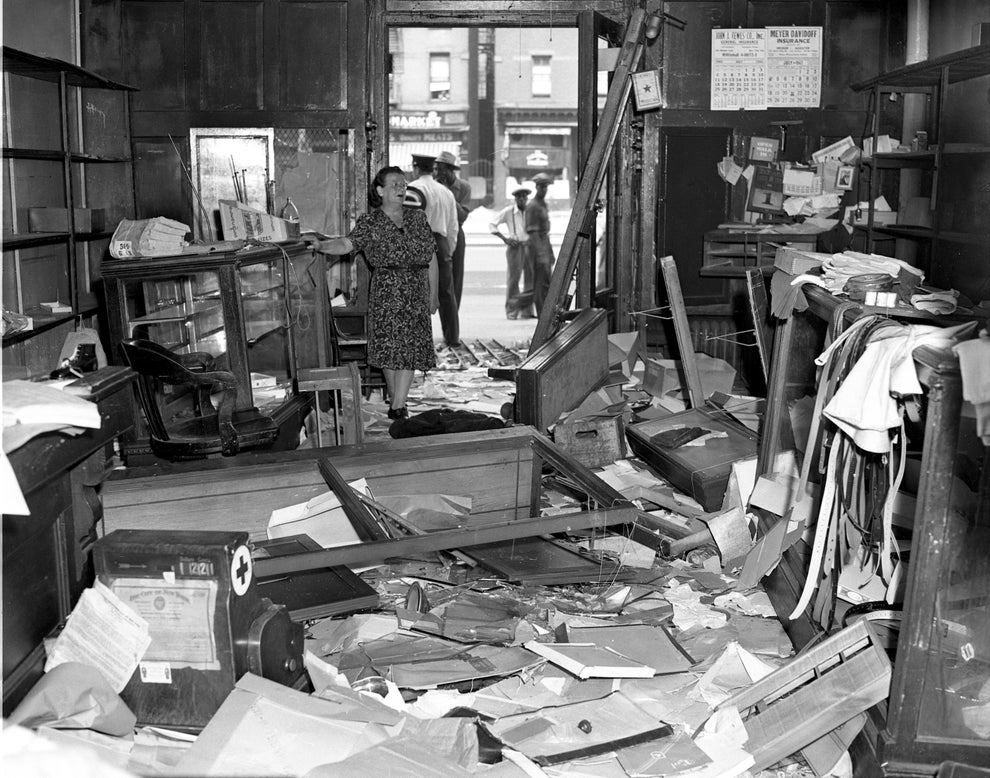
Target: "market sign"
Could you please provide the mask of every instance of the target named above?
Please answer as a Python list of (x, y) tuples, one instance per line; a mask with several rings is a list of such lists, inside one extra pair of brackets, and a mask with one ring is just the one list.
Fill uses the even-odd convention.
[(390, 128), (395, 129), (439, 129), (442, 124), (442, 119), (440, 114), (434, 111), (420, 113), (394, 114), (390, 114)]

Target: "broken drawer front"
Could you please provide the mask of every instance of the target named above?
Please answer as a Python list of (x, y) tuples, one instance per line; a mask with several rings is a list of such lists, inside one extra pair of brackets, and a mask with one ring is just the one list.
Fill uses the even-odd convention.
[[(633, 453), (652, 467), (659, 476), (670, 482), (673, 486), (700, 503), (705, 511), (716, 511), (720, 509), (733, 462), (753, 458), (757, 455), (757, 435), (722, 412), (703, 408), (683, 411), (664, 418), (635, 423), (627, 426), (627, 436)], [(659, 437), (673, 430), (695, 427), (715, 434), (701, 436), (675, 447), (668, 448), (660, 443), (672, 440), (676, 436)]]
[(543, 433), (555, 422), (561, 413), (574, 409), (595, 389), (604, 383), (609, 373), (606, 311), (597, 309), (583, 309), (575, 319), (565, 325), (552, 337), (524, 360), (516, 369), (516, 422), (533, 426)]

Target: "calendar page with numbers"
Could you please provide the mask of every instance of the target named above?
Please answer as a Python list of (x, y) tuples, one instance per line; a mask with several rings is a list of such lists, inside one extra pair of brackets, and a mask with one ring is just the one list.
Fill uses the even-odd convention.
[(821, 87), (822, 27), (770, 27), (747, 29), (712, 29), (711, 70), (711, 110), (763, 110), (776, 107), (801, 108), (819, 107)]
[(767, 108), (766, 29), (713, 29), (712, 34), (711, 96), (711, 110), (762, 110)]
[(822, 27), (772, 27), (767, 29), (767, 103), (769, 107), (817, 108), (820, 102), (821, 84)]

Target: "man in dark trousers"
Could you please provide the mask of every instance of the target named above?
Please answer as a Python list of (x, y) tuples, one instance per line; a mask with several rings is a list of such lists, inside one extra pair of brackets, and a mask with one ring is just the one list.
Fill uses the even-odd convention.
[[(525, 227), (525, 210), (530, 190), (522, 186), (512, 192), (514, 201), (501, 210), (489, 225), (489, 232), (505, 242), (507, 266), (505, 310), (507, 319), (532, 318), (532, 313), (526, 309), (532, 305), (523, 306), (521, 299), (519, 285), (525, 264), (528, 236)], [(506, 233), (500, 229), (501, 224), (506, 226)]]
[(547, 296), (553, 265), (555, 259), (549, 236), (550, 228), (549, 214), (545, 199), (549, 184), (554, 180), (550, 175), (541, 172), (534, 177), (535, 194), (525, 208), (525, 221), (528, 238), (528, 264), (532, 267), (533, 277), (533, 300), (536, 310), (536, 315), (539, 316)]
[(439, 277), (438, 281), (439, 311), (445, 344), (449, 347), (460, 346), (458, 307), (453, 283), (452, 256), (457, 244), (458, 227), (456, 202), (450, 190), (434, 178), (435, 157), (428, 155), (413, 155), (413, 165), (418, 177), (411, 183), (425, 195), (426, 203), (425, 212), (436, 241)]
[(454, 291), (458, 309), (462, 298), (465, 253), (466, 247), (463, 225), (470, 211), (471, 189), (470, 184), (457, 176), (457, 172), (460, 168), (458, 159), (450, 151), (444, 151), (436, 158), (436, 179), (448, 188), (454, 196), (457, 209), (458, 232), (457, 243), (452, 255), (452, 270)]

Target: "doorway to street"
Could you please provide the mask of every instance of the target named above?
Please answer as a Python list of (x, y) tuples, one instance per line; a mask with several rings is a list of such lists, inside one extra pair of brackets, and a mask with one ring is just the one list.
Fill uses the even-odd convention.
[[(533, 179), (539, 174), (553, 178), (546, 192), (552, 246), (556, 252), (570, 216), (571, 201), (577, 185), (578, 39), (577, 28), (450, 27), (446, 28), (394, 27), (388, 28), (388, 144), (390, 164), (400, 166), (412, 179), (412, 156), (451, 154), (458, 164), (457, 176), (470, 185), (469, 214), (464, 222), (465, 248), (463, 292), (459, 314), (462, 340), (499, 338), (509, 345), (527, 344), (535, 325), (535, 319), (506, 319), (506, 245), (488, 229), (501, 209), (513, 201), (512, 192), (524, 187), (534, 192)], [(437, 319), (433, 332), (441, 331)]]

